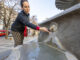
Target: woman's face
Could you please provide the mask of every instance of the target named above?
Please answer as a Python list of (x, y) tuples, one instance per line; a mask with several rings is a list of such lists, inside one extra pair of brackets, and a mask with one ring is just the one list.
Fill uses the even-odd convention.
[(24, 10), (25, 13), (29, 13), (30, 11), (29, 3), (26, 1), (22, 3), (24, 4), (23, 5), (22, 10)]

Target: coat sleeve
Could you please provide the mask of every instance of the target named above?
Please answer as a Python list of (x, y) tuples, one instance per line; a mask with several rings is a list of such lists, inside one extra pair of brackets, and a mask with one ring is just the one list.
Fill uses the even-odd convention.
[(39, 30), (40, 27), (33, 24), (28, 21), (25, 16), (24, 16), (20, 14), (19, 15), (19, 21), (26, 26), (27, 26), (33, 29), (38, 30)]

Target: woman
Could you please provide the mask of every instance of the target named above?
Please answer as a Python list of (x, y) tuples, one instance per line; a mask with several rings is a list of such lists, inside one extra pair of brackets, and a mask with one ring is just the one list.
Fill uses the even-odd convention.
[(40, 27), (33, 24), (29, 22), (29, 15), (30, 9), (29, 4), (27, 0), (21, 0), (21, 6), (22, 10), (19, 14), (18, 12), (18, 15), (14, 23), (13, 23), (11, 28), (13, 37), (14, 39), (14, 44), (15, 42), (14, 46), (21, 45), (23, 44), (24, 34), (25, 26), (27, 26), (33, 29), (46, 32), (49, 32), (47, 28), (43, 27)]

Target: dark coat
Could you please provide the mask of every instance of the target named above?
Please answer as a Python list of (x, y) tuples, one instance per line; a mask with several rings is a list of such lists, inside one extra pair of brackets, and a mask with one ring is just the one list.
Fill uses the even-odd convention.
[(33, 29), (37, 30), (37, 26), (29, 22), (29, 14), (27, 14), (23, 11), (21, 11), (18, 15), (16, 19), (13, 24), (12, 23), (11, 30), (14, 31), (23, 32), (25, 28), (25, 26), (27, 26)]

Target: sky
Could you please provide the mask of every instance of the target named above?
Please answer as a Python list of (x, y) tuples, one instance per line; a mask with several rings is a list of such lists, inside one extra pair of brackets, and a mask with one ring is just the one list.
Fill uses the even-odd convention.
[(61, 11), (62, 13), (62, 11), (56, 8), (55, 4), (55, 0), (28, 0), (30, 5), (30, 16), (36, 15), (37, 17), (38, 23), (40, 23), (44, 21), (45, 20), (47, 19), (45, 18), (49, 18), (54, 16), (60, 13)]

